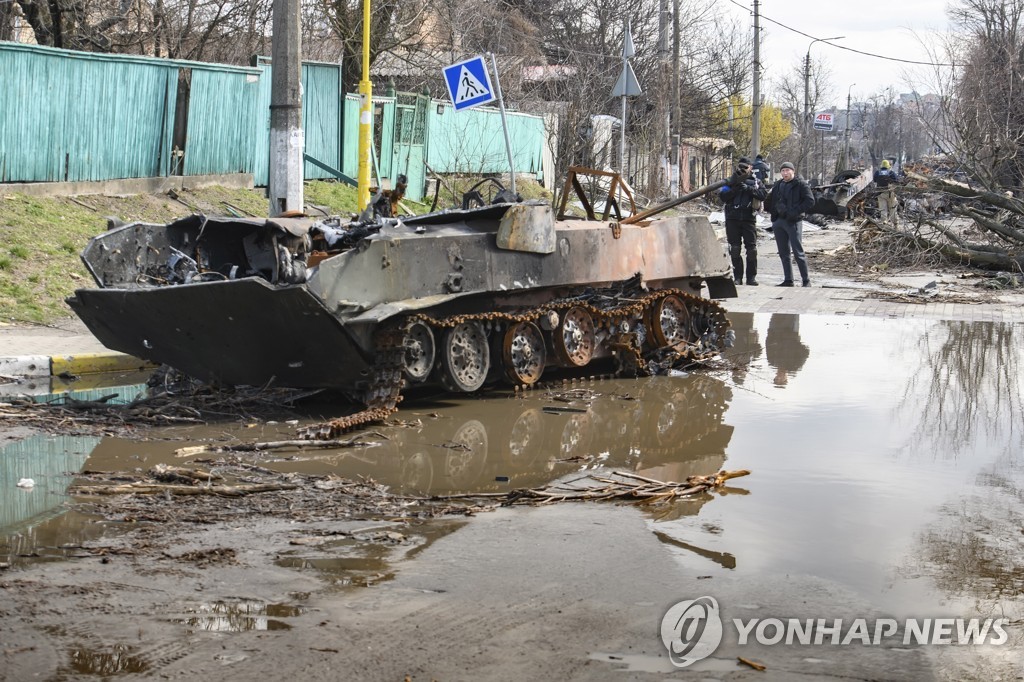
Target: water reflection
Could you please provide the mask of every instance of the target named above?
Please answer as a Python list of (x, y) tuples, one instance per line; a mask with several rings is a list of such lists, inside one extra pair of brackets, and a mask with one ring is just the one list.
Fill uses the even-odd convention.
[[(0, 562), (13, 562), (20, 557), (38, 556), (51, 557), (65, 556), (85, 539), (99, 534), (99, 529), (90, 526), (92, 519), (79, 515), (64, 518), (67, 489), (93, 449), (102, 440), (97, 437), (78, 437), (38, 435), (0, 447), (0, 518)], [(28, 489), (17, 487), (17, 482), (25, 478), (33, 479), (35, 485)]]
[(299, 453), (295, 458), (266, 464), (280, 470), (369, 477), (405, 492), (436, 494), (503, 490), (540, 486), (569, 471), (605, 466), (656, 471), (657, 477), (680, 481), (688, 475), (715, 473), (721, 468), (733, 428), (722, 421), (733, 392), (720, 379), (695, 374), (685, 377), (660, 377), (638, 380), (607, 380), (560, 390), (528, 392), (517, 397), (495, 396), (436, 404), (422, 402), (399, 413), (401, 425), (375, 428), (385, 439), (373, 449)]
[(902, 573), (909, 578), (929, 577), (950, 600), (971, 603), (974, 612), (993, 617), (1006, 617), (1019, 622), (1024, 616), (1024, 604), (1019, 600), (1024, 593), (1024, 545), (1021, 541), (1024, 524), (1024, 488), (1019, 480), (1020, 463), (1014, 456), (1004, 456), (988, 470), (976, 476), (977, 490), (961, 499), (950, 501), (941, 508), (938, 518), (921, 532), (917, 538), (918, 548)]
[(904, 395), (903, 411), (908, 418), (919, 417), (913, 438), (932, 445), (937, 456), (957, 457), (975, 447), (982, 436), (986, 439), (1008, 435), (1007, 443), (1019, 441), (1020, 423), (1012, 417), (1022, 412), (1020, 352), (1020, 326), (981, 322), (945, 321), (927, 329), (917, 343), (918, 371), (910, 373)]
[[(72, 479), (70, 474), (79, 471), (91, 451), (102, 440), (97, 437), (76, 437), (37, 435), (0, 447), (0, 490), (4, 491), (0, 498), (0, 529), (14, 529), (20, 526), (31, 526), (34, 519), (39, 522), (61, 508), (65, 493)], [(33, 480), (35, 485), (29, 489), (17, 488), (18, 481), (25, 478)]]
[(115, 645), (111, 651), (97, 651), (86, 648), (74, 648), (69, 651), (69, 662), (70, 672), (75, 675), (99, 676), (103, 677), (131, 673), (144, 673), (150, 670), (150, 666), (143, 658), (129, 654), (130, 649), (124, 645)]
[(778, 387), (783, 387), (788, 384), (790, 376), (795, 375), (804, 365), (809, 355), (809, 349), (800, 339), (800, 315), (776, 313), (770, 317), (765, 343), (767, 361), (776, 371), (773, 383)]
[(302, 611), (300, 607), (284, 604), (269, 604), (265, 602), (253, 600), (244, 600), (235, 602), (220, 601), (186, 606), (182, 609), (189, 616), (173, 620), (196, 630), (211, 632), (234, 632), (286, 630), (291, 626), (279, 619), (301, 615)]
[(763, 356), (764, 349), (760, 340), (760, 334), (755, 323), (755, 315), (751, 313), (730, 313), (729, 317), (735, 336), (734, 346), (723, 353), (723, 357), (733, 363), (732, 380), (738, 385), (743, 385), (749, 367)]

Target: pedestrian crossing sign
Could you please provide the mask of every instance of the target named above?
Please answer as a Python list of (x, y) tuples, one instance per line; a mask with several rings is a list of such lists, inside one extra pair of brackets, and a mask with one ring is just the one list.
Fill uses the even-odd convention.
[(496, 99), (487, 68), (483, 56), (479, 56), (444, 68), (443, 72), (450, 96), (456, 111), (470, 108), (491, 102)]

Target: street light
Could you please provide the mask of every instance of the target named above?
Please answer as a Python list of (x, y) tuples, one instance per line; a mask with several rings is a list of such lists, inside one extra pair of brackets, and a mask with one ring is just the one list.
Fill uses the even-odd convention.
[[(857, 83), (852, 83), (848, 88), (848, 92), (846, 112), (846, 124), (844, 134), (843, 156), (847, 167), (851, 167), (850, 150), (849, 144), (851, 120), (851, 95), (852, 87)], [(843, 169), (837, 168), (837, 172)]]
[(828, 38), (819, 38), (812, 40), (808, 47), (805, 59), (804, 68), (804, 109), (803, 124), (801, 127), (801, 135), (802, 145), (804, 152), (801, 156), (801, 165), (806, 158), (808, 146), (808, 134), (809, 110), (810, 105), (809, 100), (810, 58), (811, 49), (816, 42), (823, 41), (831, 41), (845, 38), (845, 36), (838, 36)]
[(809, 90), (810, 68), (810, 57), (811, 49), (816, 42), (837, 40), (845, 38), (845, 36), (839, 36), (828, 38), (819, 38), (812, 40), (808, 47), (805, 58), (804, 81), (804, 118), (805, 124), (809, 116)]

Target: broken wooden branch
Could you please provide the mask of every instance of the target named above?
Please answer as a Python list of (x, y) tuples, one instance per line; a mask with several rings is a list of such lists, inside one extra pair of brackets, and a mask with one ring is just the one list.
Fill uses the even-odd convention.
[(287, 448), (304, 449), (315, 449), (369, 447), (374, 444), (370, 442), (364, 442), (365, 437), (377, 433), (371, 432), (358, 435), (350, 439), (316, 440), (291, 440), (230, 444), (217, 444), (213, 443), (175, 449), (175, 457), (180, 458), (190, 457), (203, 454), (221, 452), (254, 452)]
[(237, 497), (264, 492), (293, 490), (300, 487), (295, 484), (272, 483), (267, 484), (229, 485), (183, 485), (137, 482), (117, 485), (76, 485), (69, 488), (69, 494), (85, 496), (90, 495), (154, 495), (159, 494), (182, 495), (200, 495)]

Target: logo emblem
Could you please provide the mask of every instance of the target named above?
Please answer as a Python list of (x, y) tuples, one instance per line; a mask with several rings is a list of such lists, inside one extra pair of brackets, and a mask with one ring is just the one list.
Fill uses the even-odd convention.
[(679, 602), (670, 607), (661, 621), (661, 638), (669, 653), (670, 662), (677, 667), (686, 667), (711, 655), (722, 642), (723, 628), (717, 601), (713, 597), (704, 596), (693, 600)]

